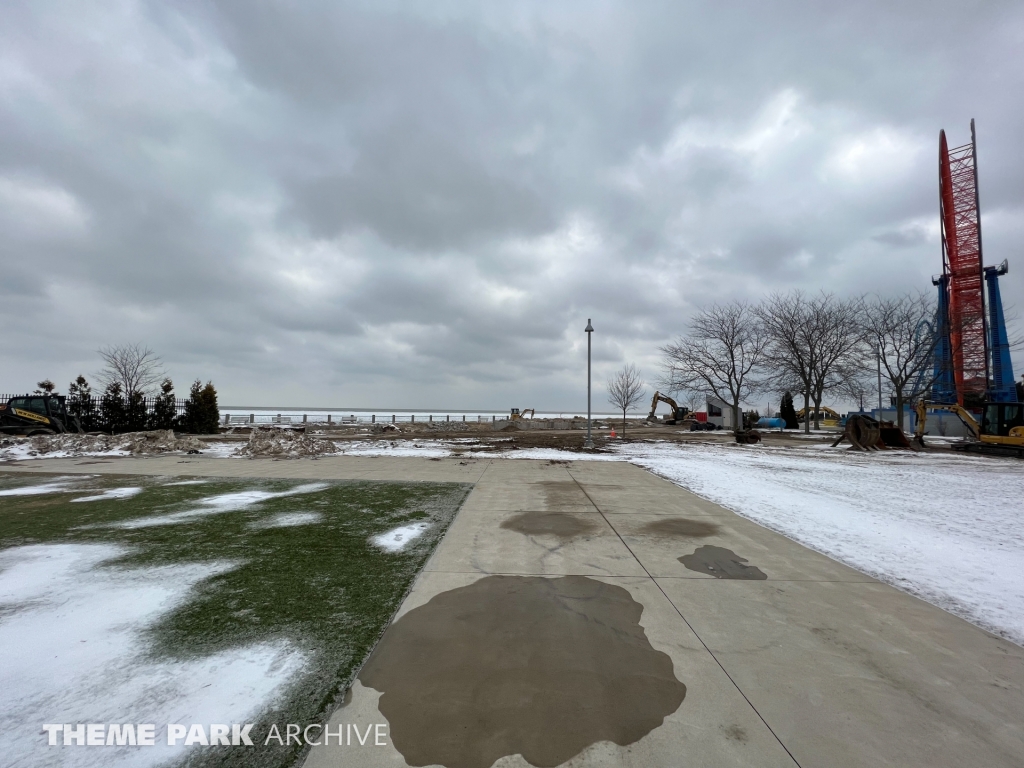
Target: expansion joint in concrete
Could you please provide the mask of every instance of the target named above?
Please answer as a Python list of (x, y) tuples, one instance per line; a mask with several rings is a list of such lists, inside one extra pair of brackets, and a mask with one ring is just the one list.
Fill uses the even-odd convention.
[(602, 517), (607, 524), (647, 576), (655, 585), (682, 620), (698, 640), (734, 687), (769, 731), (796, 766), (800, 768), (800, 764), (735, 680), (685, 616), (646, 567), (585, 488), (569, 469), (568, 473), (579, 489)]

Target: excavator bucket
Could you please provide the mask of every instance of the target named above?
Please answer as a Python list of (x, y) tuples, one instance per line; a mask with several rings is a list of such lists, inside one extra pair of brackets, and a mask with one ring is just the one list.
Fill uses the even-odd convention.
[(881, 442), (886, 448), (897, 449), (912, 449), (912, 445), (902, 430), (892, 422), (886, 422), (882, 421), (879, 427), (879, 438)]
[(887, 421), (880, 422), (869, 416), (859, 414), (855, 414), (848, 417), (844, 433), (831, 445), (835, 447), (845, 439), (850, 442), (852, 450), (866, 451), (892, 449), (915, 449), (900, 428)]

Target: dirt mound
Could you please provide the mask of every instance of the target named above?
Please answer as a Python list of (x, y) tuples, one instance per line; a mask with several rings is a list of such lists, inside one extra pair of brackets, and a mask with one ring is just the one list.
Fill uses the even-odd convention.
[(95, 435), (73, 434), (38, 435), (29, 439), (31, 455), (43, 455), (55, 453), (64, 453), (75, 455), (116, 451), (127, 451), (134, 455), (154, 454), (179, 451), (202, 450), (204, 443), (191, 436), (176, 436), (172, 430), (157, 430), (114, 435)]
[(470, 423), (459, 421), (438, 421), (429, 423), (428, 429), (432, 431), (446, 432), (467, 431), (470, 429)]
[(313, 457), (337, 453), (338, 449), (333, 442), (297, 432), (262, 428), (258, 428), (252, 432), (248, 443), (239, 450), (239, 455), (254, 457), (269, 457), (288, 458)]

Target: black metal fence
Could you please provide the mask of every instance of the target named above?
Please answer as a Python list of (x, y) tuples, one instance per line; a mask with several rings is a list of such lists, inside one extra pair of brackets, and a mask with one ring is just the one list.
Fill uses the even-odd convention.
[[(37, 393), (21, 393), (19, 394), (0, 394), (0, 403), (5, 404), (12, 398), (19, 397), (37, 397), (42, 396)], [(147, 413), (152, 413), (158, 399), (157, 397), (146, 397), (141, 400)], [(185, 411), (186, 398), (174, 398), (175, 415), (182, 415)], [(91, 396), (94, 407), (99, 408), (102, 398), (102, 394), (95, 394)], [(67, 397), (67, 404), (70, 409), (74, 398)]]

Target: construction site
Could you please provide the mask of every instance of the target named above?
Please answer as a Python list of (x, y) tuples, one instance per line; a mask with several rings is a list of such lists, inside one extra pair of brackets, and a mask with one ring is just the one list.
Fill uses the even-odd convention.
[(1024, 540), (1019, 534), (1024, 478), (1024, 416), (1000, 292), (1009, 264), (984, 265), (974, 122), (969, 143), (951, 148), (939, 134), (939, 187), (942, 252), (935, 314), (912, 330), (927, 359), (906, 391), (884, 408), (880, 360), (876, 409), (838, 410), (805, 393), (805, 407), (758, 412), (718, 393), (684, 401), (671, 389), (620, 401), (620, 415), (587, 416), (518, 406), (497, 414), (221, 409), (203, 435), (172, 428), (123, 432), (82, 429), (80, 403), (50, 392), (7, 396), (0, 405), (0, 651), (7, 662), (0, 713), (10, 766), (152, 765), (297, 767), (441, 765), (445, 768), (719, 766), (818, 768), (1020, 766), (1024, 747)]

